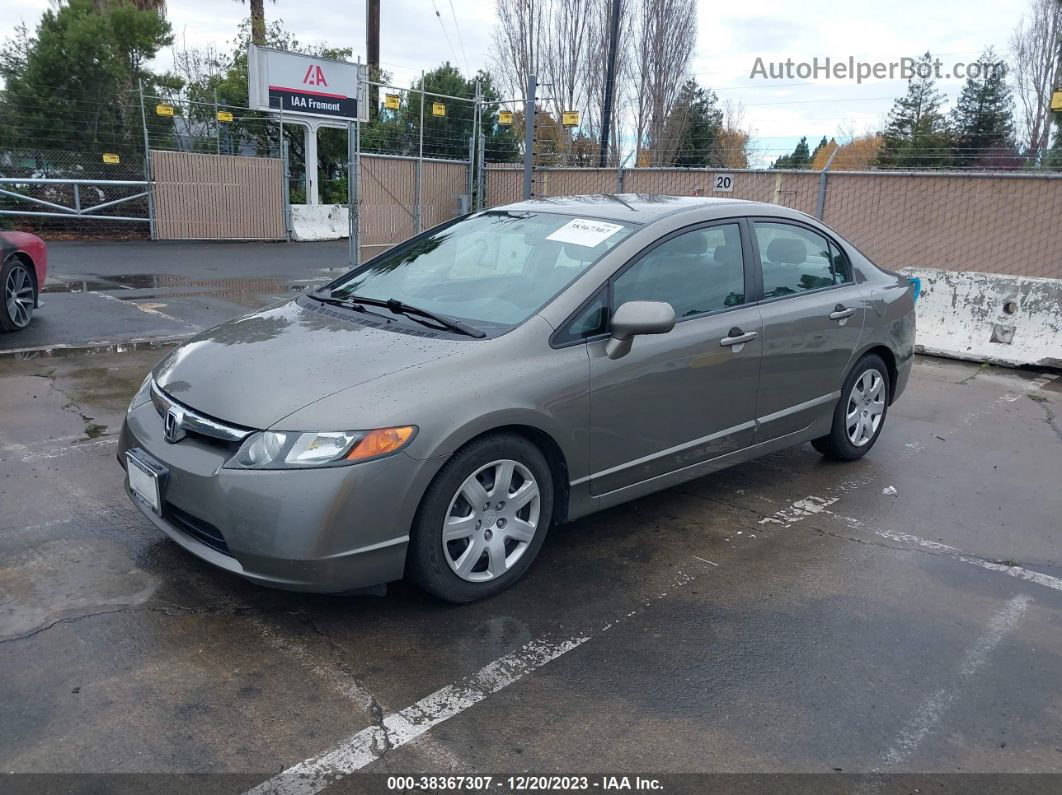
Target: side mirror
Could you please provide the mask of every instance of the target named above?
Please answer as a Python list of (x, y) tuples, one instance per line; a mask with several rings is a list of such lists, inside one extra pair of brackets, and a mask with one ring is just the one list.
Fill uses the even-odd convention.
[(675, 327), (676, 319), (673, 307), (666, 302), (648, 301), (631, 301), (623, 304), (616, 310), (611, 319), (611, 338), (607, 341), (605, 350), (609, 359), (617, 359), (626, 355), (631, 349), (634, 336), (645, 334), (661, 334), (670, 332)]

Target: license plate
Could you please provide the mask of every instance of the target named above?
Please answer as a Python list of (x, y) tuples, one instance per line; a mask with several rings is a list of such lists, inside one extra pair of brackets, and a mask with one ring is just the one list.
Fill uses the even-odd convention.
[(160, 513), (161, 500), (160, 495), (160, 479), (166, 472), (166, 468), (151, 459), (139, 449), (134, 449), (126, 452), (128, 477), (130, 488), (134, 496), (150, 508), (156, 513)]

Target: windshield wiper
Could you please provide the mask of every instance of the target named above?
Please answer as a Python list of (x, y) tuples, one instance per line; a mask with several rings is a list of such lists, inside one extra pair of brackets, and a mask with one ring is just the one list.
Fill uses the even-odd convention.
[(482, 338), (486, 336), (485, 332), (462, 321), (417, 307), (412, 306), (392, 298), (386, 300), (353, 295), (348, 295), (342, 300), (349, 302), (384, 307), (396, 314), (404, 314), (408, 316), (418, 316), (431, 320), (450, 330), (455, 331), (476, 338)]
[(314, 292), (309, 295), (316, 300), (326, 304), (339, 306), (378, 317), (390, 323), (392, 319), (381, 313), (371, 311), (364, 306), (361, 300), (354, 301), (349, 298), (336, 298), (329, 295), (322, 295)]

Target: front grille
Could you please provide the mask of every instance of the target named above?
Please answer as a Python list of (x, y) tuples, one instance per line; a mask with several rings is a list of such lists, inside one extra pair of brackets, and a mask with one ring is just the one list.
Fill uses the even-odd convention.
[(186, 512), (167, 501), (164, 510), (165, 516), (171, 523), (188, 535), (214, 550), (226, 555), (232, 556), (224, 537), (218, 528)]

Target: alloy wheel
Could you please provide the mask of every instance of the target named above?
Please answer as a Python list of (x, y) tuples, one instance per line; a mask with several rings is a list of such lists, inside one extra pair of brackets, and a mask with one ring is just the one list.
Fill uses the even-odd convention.
[(527, 550), (537, 531), (540, 518), (541, 500), (539, 485), (528, 467), (515, 460), (503, 459), (485, 465), (468, 477), (451, 500), (443, 522), (442, 541), (444, 556), (451, 569), (462, 579), (472, 582), (486, 582), (497, 578), (514, 566)]
[(24, 265), (16, 264), (11, 268), (5, 283), (5, 289), (6, 311), (11, 322), (18, 328), (23, 328), (28, 325), (32, 313), (34, 300), (32, 278)]
[(849, 440), (855, 447), (862, 447), (872, 440), (880, 425), (885, 411), (885, 381), (881, 373), (875, 369), (868, 369), (861, 374), (854, 384), (848, 399), (846, 411), (846, 429)]

